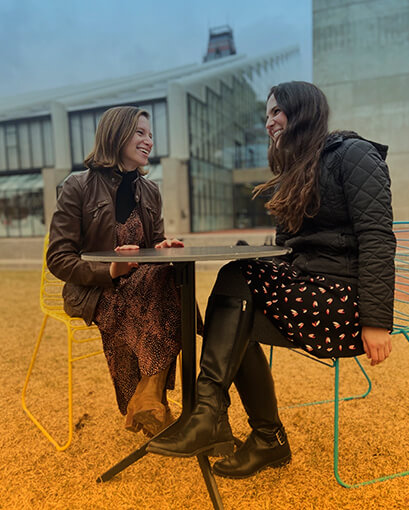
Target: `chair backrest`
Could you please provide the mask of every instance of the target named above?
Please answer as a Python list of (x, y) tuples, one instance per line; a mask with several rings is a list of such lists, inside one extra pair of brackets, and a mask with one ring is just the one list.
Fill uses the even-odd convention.
[(40, 291), (40, 305), (43, 312), (47, 313), (51, 311), (59, 311), (64, 312), (63, 304), (62, 291), (64, 284), (64, 282), (55, 277), (48, 269), (46, 261), (46, 257), (49, 241), (49, 235), (47, 234), (44, 239), (43, 256), (42, 271)]
[(394, 333), (398, 333), (405, 332), (409, 335), (409, 222), (394, 222), (394, 230), (397, 240), (397, 245), (395, 261), (395, 270), (396, 274), (395, 281), (394, 325)]

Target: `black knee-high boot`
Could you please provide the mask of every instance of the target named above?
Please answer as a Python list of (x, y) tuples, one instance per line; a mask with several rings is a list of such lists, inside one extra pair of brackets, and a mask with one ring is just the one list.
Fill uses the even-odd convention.
[(279, 417), (273, 379), (265, 356), (260, 345), (256, 342), (250, 342), (234, 381), (236, 387), (249, 418), (249, 423), (253, 430), (243, 445), (229, 458), (216, 462), (213, 467), (214, 473), (221, 476), (236, 478), (244, 478), (250, 476), (267, 467), (277, 467), (288, 463), (292, 457), (286, 434)]
[(225, 295), (211, 294), (206, 312), (202, 353), (200, 365), (201, 369), (197, 382), (197, 395), (196, 404), (193, 411), (184, 427), (172, 434), (152, 440), (146, 450), (164, 455), (185, 457), (197, 455), (203, 453), (210, 455), (227, 455), (233, 453), (233, 438), (227, 415), (227, 409), (230, 403), (228, 390), (235, 376), (247, 347), (254, 317), (252, 299), (245, 299)]

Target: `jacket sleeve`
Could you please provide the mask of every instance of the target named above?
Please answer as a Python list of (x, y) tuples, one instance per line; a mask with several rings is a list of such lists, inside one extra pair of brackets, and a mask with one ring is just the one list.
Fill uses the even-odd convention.
[(362, 326), (384, 327), (391, 330), (393, 326), (394, 276), (394, 260), (396, 241), (392, 228), (393, 214), (392, 216), (390, 181), (388, 167), (372, 144), (362, 140), (356, 139), (347, 148), (344, 155), (341, 168), (341, 178), (349, 214), (358, 243), (358, 258), (359, 264), (358, 287), (360, 322)]
[(46, 258), (48, 267), (55, 276), (63, 281), (79, 285), (88, 286), (113, 287), (114, 284), (109, 272), (109, 263), (83, 261), (81, 255), (83, 242), (82, 225), (82, 215), (83, 191), (78, 181), (73, 176), (65, 182), (57, 202), (57, 207), (52, 219), (50, 227), (50, 240)]
[[(287, 232), (282, 224), (278, 223), (276, 227), (275, 240), (275, 244), (278, 246), (286, 246), (287, 241), (291, 238), (290, 234)], [(287, 254), (279, 256), (275, 256), (281, 261), (284, 261), (290, 263), (291, 263), (293, 258), (290, 252)]]
[(286, 232), (282, 224), (278, 223), (276, 227), (275, 244), (278, 246), (284, 246), (286, 242), (290, 237), (290, 233)]

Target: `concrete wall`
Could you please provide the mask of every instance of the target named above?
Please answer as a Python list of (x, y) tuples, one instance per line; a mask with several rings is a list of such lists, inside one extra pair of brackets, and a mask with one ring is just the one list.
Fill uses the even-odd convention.
[(396, 220), (409, 219), (409, 84), (409, 0), (313, 0), (313, 46), (314, 56), (313, 81), (326, 93), (331, 109), (330, 129), (353, 129), (365, 137), (389, 145), (389, 154), (387, 160), (391, 172), (394, 213)]
[(188, 166), (188, 162), (177, 158), (161, 158), (162, 172), (162, 184), (161, 189), (163, 201), (163, 215), (165, 222), (165, 235), (170, 238), (190, 231), (189, 189)]
[(42, 171), (44, 185), (43, 192), (43, 198), (45, 219), (45, 223), (48, 229), (55, 208), (56, 200), (56, 187), (70, 172), (72, 167), (71, 150), (71, 144), (69, 130), (69, 123), (68, 114), (64, 106), (54, 101), (51, 105), (51, 117), (52, 123), (53, 145), (55, 157), (55, 168), (44, 168)]
[(188, 169), (189, 151), (188, 124), (187, 99), (185, 90), (176, 80), (168, 83), (168, 94), (167, 99), (169, 134), (169, 157), (161, 158), (162, 172), (162, 180), (161, 191), (163, 202), (163, 214), (165, 221), (165, 235), (170, 238), (190, 231), (189, 175)]

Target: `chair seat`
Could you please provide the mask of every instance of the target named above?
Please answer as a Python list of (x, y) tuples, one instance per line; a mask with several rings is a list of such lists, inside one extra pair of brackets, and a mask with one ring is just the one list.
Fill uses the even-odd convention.
[(62, 310), (49, 310), (45, 313), (48, 315), (77, 329), (81, 328), (85, 330), (91, 328), (96, 330), (97, 326), (93, 324), (90, 326), (87, 325), (81, 317), (72, 317), (67, 314)]

